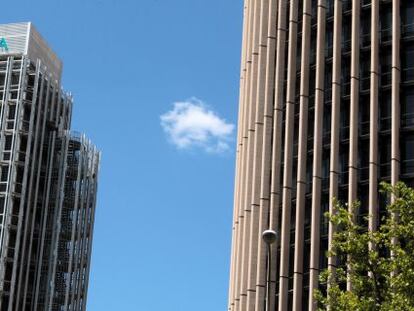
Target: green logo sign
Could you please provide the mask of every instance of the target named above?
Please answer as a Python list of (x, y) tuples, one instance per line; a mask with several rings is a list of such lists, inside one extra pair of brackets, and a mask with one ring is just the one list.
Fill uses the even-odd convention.
[(5, 39), (6, 38), (0, 38), (0, 49), (3, 51), (7, 51), (5, 52), (9, 51), (8, 45)]

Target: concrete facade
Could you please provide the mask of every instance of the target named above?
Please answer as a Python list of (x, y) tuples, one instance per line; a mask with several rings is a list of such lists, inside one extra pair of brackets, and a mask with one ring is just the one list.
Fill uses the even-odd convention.
[(0, 50), (0, 311), (40, 310), (85, 310), (92, 243), (100, 154), (85, 136), (70, 132), (72, 105), (72, 96), (63, 91), (60, 86), (62, 63), (30, 23), (0, 25), (0, 38), (2, 42)]
[[(323, 215), (334, 208), (332, 202), (334, 198), (348, 204), (360, 199), (359, 219), (368, 214), (373, 215), (367, 225), (372, 231), (377, 227), (385, 202), (378, 192), (379, 182), (384, 180), (394, 184), (401, 180), (414, 187), (414, 1), (386, 0), (245, 0), (242, 52), (234, 205), (233, 231), (228, 310), (251, 310), (264, 311), (268, 303), (271, 310), (316, 310), (316, 304), (312, 293), (319, 287), (319, 274), (322, 268), (336, 269), (335, 258), (326, 259), (325, 253), (334, 234), (334, 229)], [(270, 257), (260, 235), (267, 229), (278, 231), (278, 241), (271, 246)], [(266, 294), (268, 284), (271, 292)]]

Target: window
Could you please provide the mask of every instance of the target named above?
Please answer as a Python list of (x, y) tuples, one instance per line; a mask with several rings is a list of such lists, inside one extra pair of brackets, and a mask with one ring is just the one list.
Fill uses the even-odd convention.
[(20, 78), (20, 77), (19, 73), (13, 73), (11, 77), (11, 85), (15, 87), (18, 86)]
[(0, 88), (4, 88), (5, 80), (5, 73), (0, 73)]
[(361, 46), (364, 47), (369, 47), (371, 42), (371, 18), (370, 11), (363, 10), (361, 18), (361, 26), (360, 30), (361, 36)]
[(349, 104), (350, 106), (349, 100), (341, 100), (340, 111), (340, 138), (341, 140), (345, 140), (349, 139), (349, 119), (350, 115)]
[(414, 89), (411, 87), (405, 87), (403, 90), (401, 98), (401, 116), (402, 120), (401, 121), (402, 127), (414, 127)]
[(383, 131), (387, 131), (391, 129), (391, 92), (389, 91), (385, 91), (381, 93), (380, 102), (379, 100), (380, 109), (379, 113), (380, 119), (380, 130)]
[(380, 11), (381, 12), (380, 21), (381, 37), (382, 41), (390, 41), (392, 38), (392, 8), (391, 3), (386, 3), (381, 6)]
[(369, 91), (370, 89), (370, 64), (371, 60), (370, 57), (370, 53), (364, 52), (365, 53), (361, 53), (360, 70), (360, 87), (361, 91)]
[(348, 96), (350, 93), (350, 83), (351, 63), (350, 57), (344, 57), (342, 61), (341, 76), (341, 88), (342, 96)]
[(8, 113), (8, 119), (13, 120), (15, 119), (16, 111), (16, 106), (14, 105), (9, 105), (8, 108), (9, 108)]
[(340, 175), (339, 177), (339, 181), (341, 185), (346, 185), (348, 182), (348, 166), (349, 160), (348, 162), (349, 152), (349, 145), (345, 144), (341, 144), (340, 146), (339, 161), (339, 171)]
[(369, 143), (365, 140), (360, 140), (359, 145), (359, 155), (358, 159), (359, 173), (359, 178), (361, 182), (363, 181), (367, 181), (369, 178)]
[(359, 110), (359, 131), (360, 135), (368, 135), (370, 130), (370, 97), (369, 95), (365, 95), (360, 97)]
[(380, 62), (381, 80), (381, 85), (384, 86), (390, 85), (392, 81), (392, 72), (391, 74), (392, 66), (392, 52), (391, 47), (388, 47), (381, 50), (381, 54), (380, 58), (381, 58)]
[(414, 174), (414, 133), (410, 133), (401, 136), (401, 161), (402, 165), (401, 169), (402, 169), (401, 173), (404, 174)]
[(345, 53), (350, 51), (351, 49), (351, 29), (352, 21), (350, 16), (344, 16), (344, 20), (342, 32), (342, 46), (343, 50)]
[(326, 30), (327, 28), (325, 43), (325, 55), (327, 58), (331, 58), (333, 55), (333, 24), (332, 22), (328, 22)]
[(414, 80), (414, 44), (410, 43), (403, 46), (401, 50), (402, 51), (401, 56), (402, 64), (402, 82), (413, 82)]
[(403, 1), (402, 3), (401, 14), (403, 30), (403, 36), (405, 37), (409, 37), (414, 36), (414, 2), (412, 1)]
[(9, 135), (5, 136), (5, 141), (4, 150), (7, 151), (11, 150), (12, 144), (12, 135)]
[(1, 169), (0, 181), (3, 182), (7, 181), (8, 178), (9, 166), (2, 166)]
[(379, 139), (379, 152), (380, 172), (381, 178), (389, 177), (391, 172), (391, 139), (389, 135), (385, 135), (387, 136), (381, 136)]

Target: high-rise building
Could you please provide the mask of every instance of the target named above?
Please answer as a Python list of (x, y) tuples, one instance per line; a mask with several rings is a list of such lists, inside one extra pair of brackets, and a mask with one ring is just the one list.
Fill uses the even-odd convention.
[[(236, 169), (233, 232), (229, 296), (229, 310), (265, 310), (268, 303), (270, 310), (315, 310), (314, 290), (319, 286), (318, 277), (321, 270), (334, 265), (333, 259), (327, 259), (325, 255), (334, 231), (323, 215), (332, 208), (333, 197), (348, 205), (358, 199), (362, 202), (359, 216), (370, 214), (369, 229), (374, 230), (378, 225), (385, 202), (378, 192), (379, 182), (383, 180), (395, 184), (401, 180), (414, 187), (414, 1), (388, 0), (245, 0)], [(262, 232), (270, 228), (278, 233), (278, 239), (268, 250), (262, 239)]]
[(69, 132), (73, 97), (61, 89), (62, 64), (30, 22), (0, 25), (0, 311), (42, 310), (65, 311), (85, 310), (88, 284), (100, 154), (85, 136)]

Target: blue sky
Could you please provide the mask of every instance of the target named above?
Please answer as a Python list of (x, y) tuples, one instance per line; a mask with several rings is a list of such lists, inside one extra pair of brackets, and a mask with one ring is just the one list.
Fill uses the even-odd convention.
[(133, 311), (171, 310), (212, 311), (226, 309), (231, 232), (234, 168), (234, 152), (237, 110), (242, 12), (242, 0), (43, 0), (33, 1), (12, 0), (2, 3), (1, 23), (32, 21), (64, 63), (63, 83), (65, 88), (73, 93), (75, 100), (73, 128), (87, 133), (103, 152), (88, 304), (88, 311), (120, 310)]

